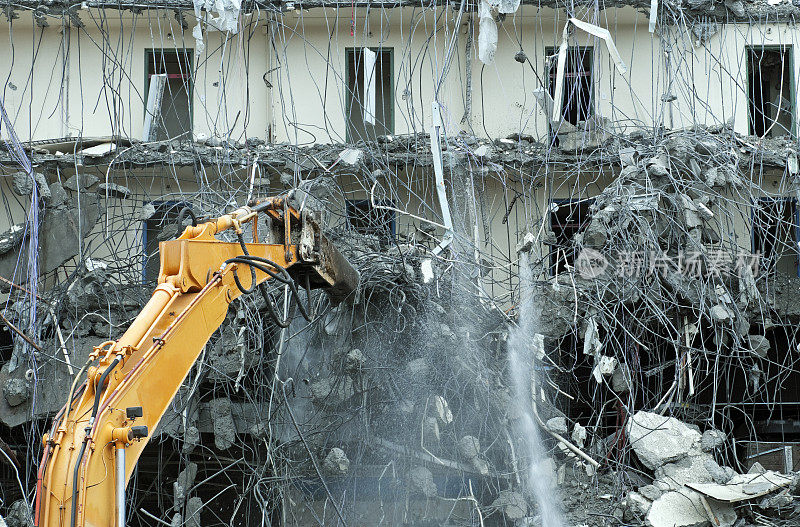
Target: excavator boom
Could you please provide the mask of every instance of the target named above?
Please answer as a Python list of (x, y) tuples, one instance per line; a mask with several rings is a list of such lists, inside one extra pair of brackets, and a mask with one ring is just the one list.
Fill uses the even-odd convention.
[[(38, 527), (121, 527), (125, 525), (125, 488), (144, 447), (211, 335), (223, 322), (230, 303), (238, 296), (261, 289), (274, 316), (276, 312), (263, 285), (269, 279), (279, 280), (297, 294), (297, 286), (327, 289), (334, 304), (342, 300), (357, 287), (359, 275), (324, 236), (313, 214), (292, 209), (285, 198), (270, 198), (210, 221), (189, 226), (178, 239), (161, 243), (159, 283), (148, 303), (120, 339), (96, 346), (67, 396), (67, 403), (54, 420), (50, 433), (45, 436), (43, 457), (39, 467), (35, 522)], [(264, 244), (259, 241), (257, 215), (266, 213), (270, 221)], [(214, 236), (228, 229), (235, 230), (239, 242), (220, 241)], [(252, 221), (253, 243), (244, 243), (242, 226)], [(276, 320), (281, 326), (289, 323), (276, 315)], [(84, 383), (75, 386), (85, 370)]]

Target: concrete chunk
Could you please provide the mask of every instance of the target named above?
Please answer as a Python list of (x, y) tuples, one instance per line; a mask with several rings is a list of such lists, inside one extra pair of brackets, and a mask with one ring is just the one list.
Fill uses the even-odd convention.
[(521, 520), (527, 513), (527, 503), (524, 497), (521, 493), (510, 490), (505, 490), (500, 492), (498, 496), (492, 504), (492, 507), (499, 509), (509, 520)]
[(350, 461), (343, 450), (337, 447), (333, 447), (329, 452), (323, 461), (323, 466), (328, 473), (332, 475), (343, 475), (347, 473), (350, 465)]
[(231, 410), (231, 401), (226, 398), (219, 398), (210, 401), (209, 408), (213, 425), (214, 438), (216, 447), (221, 450), (226, 450), (231, 447), (236, 440), (236, 429)]
[(9, 406), (13, 407), (18, 406), (27, 401), (30, 395), (30, 389), (28, 384), (25, 380), (17, 378), (13, 378), (11, 379), (7, 379), (3, 386), (3, 394)]
[(469, 435), (465, 435), (460, 440), (458, 444), (459, 453), (466, 459), (472, 459), (477, 457), (480, 452), (480, 442), (476, 437)]
[(714, 429), (710, 430), (706, 430), (702, 435), (701, 442), (701, 449), (705, 452), (709, 452), (715, 450), (724, 445), (726, 438), (725, 433), (719, 430)]
[(433, 480), (433, 476), (430, 470), (424, 467), (419, 466), (411, 469), (409, 473), (409, 482), (412, 489), (413, 490), (427, 497), (432, 497), (436, 495), (438, 491), (437, 486)]
[(103, 183), (98, 186), (98, 192), (101, 196), (105, 196), (122, 199), (127, 198), (131, 194), (131, 190), (127, 187), (118, 184), (112, 183)]
[(91, 174), (75, 174), (63, 184), (64, 188), (74, 191), (78, 191), (80, 186), (80, 190), (85, 190), (97, 183), (99, 178)]
[(550, 419), (546, 422), (547, 429), (562, 436), (568, 434), (568, 426), (565, 417), (561, 416), (557, 416)]
[(639, 460), (648, 468), (653, 470), (666, 464), (686, 457), (694, 444), (700, 442), (701, 434), (675, 418), (670, 418), (649, 412), (639, 411), (628, 421), (627, 429), (631, 445)]

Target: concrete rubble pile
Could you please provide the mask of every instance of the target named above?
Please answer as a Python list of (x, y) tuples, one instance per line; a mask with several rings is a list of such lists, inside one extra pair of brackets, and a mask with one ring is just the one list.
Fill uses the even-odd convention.
[(717, 463), (722, 450), (727, 447), (725, 434), (718, 430), (710, 429), (703, 432), (674, 418), (648, 412), (640, 411), (629, 418), (626, 429), (630, 446), (639, 461), (648, 471), (653, 480), (627, 493), (625, 500), (626, 510), (629, 520), (639, 520), (651, 527), (677, 527), (706, 525), (743, 526), (753, 521), (752, 509), (766, 516), (800, 518), (800, 504), (793, 501), (800, 491), (800, 473), (782, 474), (765, 470), (756, 463), (747, 474), (737, 473), (734, 469)]

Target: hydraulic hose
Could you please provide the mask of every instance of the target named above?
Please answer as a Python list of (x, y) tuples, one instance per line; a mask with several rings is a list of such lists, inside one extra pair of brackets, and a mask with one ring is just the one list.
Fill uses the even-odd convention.
[(116, 357), (101, 375), (95, 388), (95, 395), (91, 417), (88, 425), (85, 430), (86, 434), (79, 450), (73, 473), (72, 508), (71, 523), (71, 527), (76, 527), (78, 507), (77, 499), (78, 495), (78, 479), (80, 467), (91, 432), (92, 426), (96, 417), (98, 409), (103, 386), (108, 376), (120, 362), (120, 357)]
[[(279, 327), (284, 328), (288, 327), (292, 319), (294, 308), (298, 307), (303, 317), (307, 320), (311, 320), (308, 309), (300, 302), (296, 283), (288, 273), (286, 268), (273, 261), (263, 257), (250, 255), (242, 235), (237, 232), (237, 238), (244, 254), (227, 260), (224, 264), (237, 263), (248, 265), (251, 272), (251, 285), (248, 289), (244, 287), (235, 270), (233, 274), (236, 285), (243, 294), (251, 294), (257, 286), (264, 299), (270, 317)], [(294, 302), (291, 307), (291, 313), (286, 319), (282, 319), (264, 283), (256, 284), (256, 269), (260, 270), (275, 280), (288, 286), (291, 292), (291, 298)], [(310, 289), (308, 283), (306, 288)]]

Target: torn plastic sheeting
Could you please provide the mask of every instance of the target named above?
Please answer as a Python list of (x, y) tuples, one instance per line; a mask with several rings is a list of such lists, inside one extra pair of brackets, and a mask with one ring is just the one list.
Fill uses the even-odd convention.
[(613, 374), (616, 368), (617, 364), (616, 358), (603, 355), (595, 359), (595, 365), (593, 369), (593, 375), (597, 383), (602, 383), (604, 376), (609, 376)]
[(576, 27), (588, 33), (604, 40), (609, 53), (614, 61), (617, 69), (621, 75), (627, 73), (627, 67), (621, 57), (608, 30), (587, 22), (584, 22), (575, 18), (570, 18), (564, 27), (562, 34), (562, 41), (559, 47), (557, 68), (556, 73), (556, 83), (552, 119), (557, 122), (561, 120), (561, 115), (563, 92), (563, 86), (569, 35), (568, 29), (570, 22)]
[(651, 0), (650, 6), (649, 23), (649, 32), (654, 34), (657, 19), (658, 5), (658, 0)]
[(478, 52), (479, 60), (486, 65), (493, 64), (497, 48), (498, 36), (497, 27), (491, 12), (491, 6), (485, 1), (481, 1), (479, 8), (479, 19)]
[(583, 351), (584, 355), (590, 355), (599, 356), (599, 353), (602, 348), (602, 343), (600, 343), (598, 326), (595, 317), (588, 318), (586, 330), (584, 336), (584, 344)]
[(234, 33), (238, 33), (238, 21), (241, 10), (241, 0), (193, 0), (194, 11), (198, 21), (197, 25), (193, 29), (192, 34), (196, 41), (196, 51), (198, 55), (203, 53), (205, 48), (203, 37), (201, 22), (202, 18), (202, 10), (218, 16), (207, 21), (206, 25), (208, 29)]
[(490, 5), (497, 8), (499, 13), (507, 14), (515, 13), (518, 9), (522, 0), (500, 0), (491, 2)]

